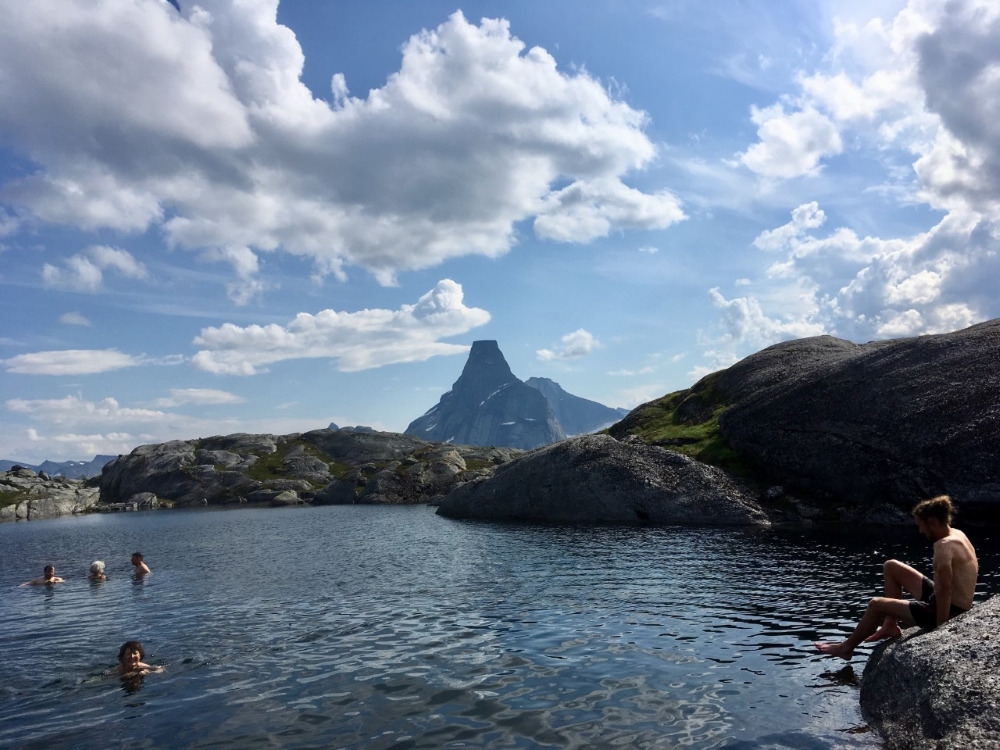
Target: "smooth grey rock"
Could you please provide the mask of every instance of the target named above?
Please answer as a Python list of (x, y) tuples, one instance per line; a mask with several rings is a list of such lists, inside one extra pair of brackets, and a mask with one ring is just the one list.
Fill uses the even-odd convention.
[(633, 522), (667, 524), (748, 525), (768, 523), (758, 504), (720, 470), (671, 451), (637, 442), (622, 443), (607, 435), (590, 435), (567, 440), (536, 450), (498, 468), (490, 479), (462, 484), (441, 501), (437, 513), (454, 518), (575, 522)]
[(888, 750), (994, 750), (1000, 747), (1000, 637), (996, 627), (1000, 614), (1000, 597), (993, 597), (931, 632), (915, 628), (905, 631), (902, 638), (889, 640), (877, 647), (870, 656), (862, 677), (860, 697), (862, 709), (868, 720), (883, 736)]
[(303, 500), (298, 495), (295, 491), (287, 490), (275, 495), (270, 501), (271, 506), (279, 506), (298, 505), (303, 504)]
[(720, 429), (729, 446), (781, 483), (856, 506), (869, 507), (886, 502), (908, 510), (916, 500), (942, 493), (951, 494), (964, 509), (1000, 507), (1000, 478), (996, 471), (996, 448), (1000, 440), (1000, 320), (994, 320), (952, 333), (876, 342), (860, 345), (827, 336), (790, 341), (758, 352), (717, 375), (715, 389), (731, 407), (719, 418)]
[(202, 465), (210, 465), (221, 466), (227, 468), (234, 467), (240, 464), (243, 459), (239, 454), (224, 450), (207, 450), (201, 449), (196, 452), (198, 463)]

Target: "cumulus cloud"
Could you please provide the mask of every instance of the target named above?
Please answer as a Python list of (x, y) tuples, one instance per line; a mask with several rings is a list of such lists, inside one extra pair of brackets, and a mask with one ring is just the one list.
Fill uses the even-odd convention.
[(226, 391), (214, 389), (170, 389), (170, 396), (155, 400), (154, 405), (159, 408), (171, 408), (187, 404), (204, 405), (215, 405), (238, 404), (245, 402), (245, 398)]
[(94, 374), (108, 372), (143, 364), (143, 359), (111, 349), (106, 350), (68, 350), (46, 351), (22, 354), (2, 361), (6, 371), (11, 373), (60, 376)]
[[(213, 257), (232, 263), (237, 277), (229, 293), (239, 303), (260, 293), (249, 255), (281, 250), (313, 260), (318, 274), (343, 276), (346, 266), (362, 266), (388, 285), (400, 271), (429, 267), (459, 255), (503, 255), (516, 240), (515, 225), (532, 220), (537, 237), (564, 242), (587, 242), (619, 229), (661, 229), (685, 218), (679, 200), (667, 191), (644, 193), (624, 183), (628, 175), (651, 164), (658, 151), (643, 131), (648, 117), (619, 99), (585, 70), (561, 71), (546, 49), (525, 47), (503, 19), (470, 23), (459, 11), (435, 29), (419, 32), (403, 44), (400, 69), (365, 97), (351, 97), (345, 76), (333, 73), (329, 101), (314, 98), (300, 79), (305, 57), (292, 31), (276, 22), (277, 0), (207, 0), (175, 9), (157, 0), (36, 0), (6, 4), (0, 35), (0, 127), (15, 148), (40, 166), (31, 176), (7, 181), (0, 196), (38, 219), (86, 229), (108, 228), (136, 232), (158, 225), (173, 246), (217, 252)], [(82, 268), (53, 269), (49, 276), (94, 285), (94, 270)]]
[(601, 346), (600, 342), (589, 332), (582, 328), (562, 336), (560, 345), (554, 349), (545, 349), (537, 350), (536, 354), (539, 360), (544, 361), (575, 359), (585, 357)]
[(491, 315), (483, 309), (466, 307), (461, 285), (449, 279), (444, 279), (412, 305), (403, 305), (399, 310), (369, 309), (351, 313), (327, 309), (316, 314), (300, 313), (286, 326), (275, 325), (242, 327), (227, 323), (220, 327), (203, 329), (193, 343), (203, 347), (192, 359), (196, 367), (215, 374), (254, 375), (269, 364), (290, 359), (317, 358), (335, 358), (341, 371), (352, 372), (403, 362), (423, 361), (433, 356), (467, 353), (469, 346), (443, 343), (440, 339), (464, 333), (489, 321)]
[[(327, 417), (263, 419), (209, 418), (179, 414), (161, 409), (140, 408), (123, 405), (113, 396), (91, 401), (80, 393), (57, 399), (10, 399), (4, 403), (7, 412), (16, 416), (23, 426), (17, 430), (9, 429), (0, 434), (0, 456), (27, 456), (24, 460), (48, 458), (58, 460), (89, 458), (98, 454), (114, 455), (128, 453), (138, 445), (217, 434), (230, 434), (236, 432), (285, 434), (304, 431), (328, 424), (331, 420)], [(225, 392), (205, 389), (177, 389), (170, 398), (187, 403), (218, 403)]]
[(751, 145), (746, 151), (738, 155), (738, 161), (761, 177), (783, 179), (816, 174), (822, 169), (820, 162), (824, 157), (841, 153), (843, 146), (837, 127), (830, 119), (811, 106), (788, 114), (781, 103), (762, 109), (752, 108), (751, 119), (758, 127), (759, 142)]
[(69, 325), (87, 326), (91, 326), (92, 324), (90, 320), (80, 313), (74, 311), (62, 314), (59, 319), (61, 323)]
[(42, 269), (42, 277), (46, 286), (57, 287), (86, 292), (96, 292), (101, 289), (103, 281), (103, 272), (110, 269), (127, 278), (142, 279), (147, 277), (146, 268), (127, 251), (106, 246), (91, 246), (82, 253), (74, 255), (65, 260), (62, 267), (46, 263)]
[[(755, 294), (728, 300), (716, 289), (709, 292), (722, 314), (717, 328), (702, 335), (709, 367), (722, 366), (737, 355), (789, 336), (821, 331), (857, 341), (951, 331), (1000, 315), (1000, 306), (993, 289), (1000, 272), (1000, 112), (995, 94), (1000, 82), (1000, 6), (986, 0), (953, 0), (944, 4), (910, 0), (894, 17), (837, 24), (835, 48), (824, 59), (828, 69), (799, 74), (800, 91), (755, 114), (761, 125), (761, 140), (743, 154), (745, 164), (772, 178), (792, 177), (804, 169), (770, 169), (768, 159), (778, 153), (763, 126), (776, 122), (782, 143), (806, 143), (816, 134), (817, 114), (846, 136), (912, 163), (912, 170), (888, 168), (894, 194), (945, 212), (936, 225), (907, 237), (860, 236), (847, 226), (821, 233), (827, 217), (815, 200), (795, 208), (790, 223), (761, 233), (752, 244), (775, 257)], [(796, 162), (808, 172), (837, 151), (826, 147), (809, 150), (813, 157)], [(760, 158), (759, 163), (747, 163), (746, 157)]]

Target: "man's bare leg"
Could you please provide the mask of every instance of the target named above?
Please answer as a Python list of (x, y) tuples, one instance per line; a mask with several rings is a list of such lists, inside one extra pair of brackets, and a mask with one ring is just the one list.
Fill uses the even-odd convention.
[[(884, 578), (885, 598), (902, 600), (902, 589), (907, 590), (915, 599), (919, 599), (921, 595), (923, 576), (919, 571), (897, 560), (889, 560), (884, 563)], [(881, 626), (864, 640), (870, 642), (900, 636), (901, 632), (896, 616), (886, 615)]]
[(900, 599), (894, 598), (877, 597), (870, 600), (865, 612), (859, 623), (851, 635), (844, 641), (840, 643), (827, 643), (819, 642), (815, 643), (818, 650), (828, 655), (850, 660), (857, 646), (875, 633), (879, 626), (879, 622), (891, 618), (897, 629), (899, 619), (910, 623), (909, 605)]

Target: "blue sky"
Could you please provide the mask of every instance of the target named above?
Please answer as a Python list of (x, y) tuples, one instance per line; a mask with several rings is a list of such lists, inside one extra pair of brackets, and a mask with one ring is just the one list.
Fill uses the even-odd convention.
[(401, 431), (455, 382), (472, 340), (496, 338), (517, 377), (551, 377), (572, 393), (613, 406), (634, 407), (782, 339), (827, 333), (858, 342), (955, 330), (997, 316), (1000, 155), (1000, 9), (988, 0), (881, 2), (445, 2), (273, 0), (117, 0), (0, 0), (0, 362), (0, 457), (29, 461), (75, 459), (127, 452), (138, 444), (235, 432), (289, 433), (337, 423)]

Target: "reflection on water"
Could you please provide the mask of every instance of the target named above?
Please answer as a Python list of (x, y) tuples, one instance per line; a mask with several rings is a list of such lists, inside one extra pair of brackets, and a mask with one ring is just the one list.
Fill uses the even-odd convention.
[[(875, 748), (857, 709), (857, 683), (866, 649), (853, 667), (816, 656), (811, 642), (844, 637), (881, 581), (881, 561), (899, 556), (929, 571), (930, 547), (913, 532), (844, 537), (806, 533), (672, 528), (511, 526), (443, 520), (427, 508), (328, 507), (311, 509), (165, 512), (101, 516), (0, 526), (0, 747), (363, 747), (367, 748), (512, 747)], [(129, 683), (105, 675), (123, 641), (142, 640), (150, 664), (165, 664), (168, 671)], [(68, 581), (53, 591), (16, 588), (50, 561)], [(127, 560), (139, 548), (154, 572), (136, 586)], [(87, 584), (86, 569), (92, 559), (105, 559), (110, 580), (101, 585)], [(989, 541), (974, 536), (985, 573), (997, 569)], [(980, 596), (996, 590), (997, 578), (983, 577)]]

